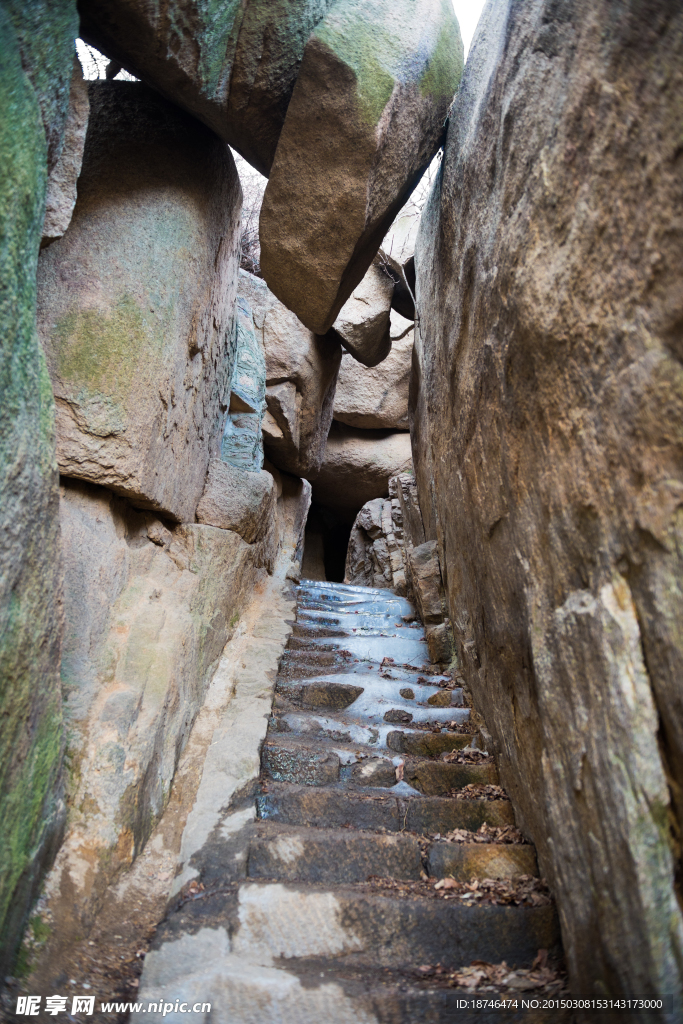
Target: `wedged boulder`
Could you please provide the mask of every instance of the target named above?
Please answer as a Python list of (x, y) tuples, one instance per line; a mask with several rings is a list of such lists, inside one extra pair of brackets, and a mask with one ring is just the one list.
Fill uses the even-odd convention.
[(71, 926), (78, 935), (92, 923), (103, 888), (138, 855), (167, 802), (176, 766), (223, 649), (260, 576), (261, 546), (247, 543), (234, 531), (198, 524), (171, 525), (156, 518), (153, 513), (134, 510), (127, 501), (87, 482), (65, 481), (61, 489), (61, 521), (66, 629), (62, 668), (71, 762), (68, 829), (51, 877), (52, 906), (59, 914), (66, 937)]
[(192, 521), (203, 488), (210, 452), (220, 439), (232, 369), (234, 342), (233, 328), (241, 190), (230, 151), (213, 133), (140, 83), (108, 82), (90, 85), (91, 112), (76, 206), (67, 234), (44, 250), (39, 261), (38, 321), (57, 404), (57, 457), (61, 474), (98, 483), (127, 496), (139, 506), (158, 510), (180, 521)]
[(320, 468), (332, 419), (335, 389), (342, 353), (341, 344), (331, 331), (325, 338), (312, 334), (272, 293), (264, 281), (244, 271), (239, 272), (239, 290), (249, 303), (253, 313), (255, 329), (261, 339), (266, 361), (266, 410), (262, 425), (265, 450), (270, 461), (280, 469), (296, 476), (314, 479)]
[(445, 0), (338, 0), (309, 36), (276, 151), (260, 216), (261, 269), (272, 291), (311, 330), (324, 335), (368, 269), (386, 233), (442, 141), (445, 120), (462, 71), (462, 44), (452, 5)]
[(64, 130), (64, 136), (60, 154), (48, 177), (45, 214), (41, 245), (46, 245), (63, 235), (69, 226), (77, 197), (77, 181), (81, 170), (89, 113), (88, 83), (84, 80), (79, 59), (74, 55), (69, 98), (69, 105)]
[(673, 1019), (681, 1018), (683, 935), (678, 879), (683, 808), (683, 634), (682, 460), (683, 356), (681, 95), (683, 88), (683, 7), (668, 0), (521, 3), (492, 0), (486, 5), (450, 119), (442, 170), (423, 218), (416, 252), (419, 368), (413, 413), (415, 467), (425, 525), (433, 523), (442, 559), (452, 621), (468, 685), (493, 737), (502, 781), (558, 901), (565, 955), (576, 995), (674, 995)]
[(205, 487), (196, 511), (196, 518), (199, 523), (234, 531), (249, 544), (264, 537), (274, 519), (277, 495), (272, 475), (264, 470), (257, 472), (250, 472), (235, 467), (219, 459), (212, 459), (209, 464)]
[(391, 330), (398, 339), (393, 341), (390, 353), (378, 367), (365, 367), (348, 353), (343, 355), (338, 377), (334, 401), (334, 419), (349, 426), (365, 429), (391, 429), (407, 430), (409, 425), (408, 412), (409, 388), (413, 343), (413, 330), (399, 337), (409, 325), (405, 320), (394, 315)]
[(0, 978), (12, 973), (17, 944), (44, 871), (54, 854), (65, 812), (61, 785), (64, 742), (59, 666), (63, 620), (60, 593), (58, 478), (54, 457), (54, 406), (43, 354), (35, 328), (36, 271), (44, 211), (46, 179), (61, 153), (78, 19), (72, 0), (6, 0), (0, 7), (0, 208), (3, 217), (0, 247), (0, 339), (0, 606), (0, 818), (3, 838), (0, 859)]
[(383, 430), (359, 430), (333, 421), (327, 442), (324, 459), (320, 472), (313, 482), (313, 500), (318, 504), (332, 508), (352, 521), (361, 507), (372, 499), (387, 496), (389, 479), (411, 467), (410, 434)]
[(81, 36), (203, 122), (239, 152), (263, 174), (269, 173), (305, 45), (310, 33), (329, 8), (333, 0), (245, 0), (215, 6), (172, 0), (162, 6), (141, 0), (81, 0)]
[(381, 261), (375, 260), (342, 308), (333, 326), (342, 344), (355, 360), (367, 367), (375, 367), (389, 355), (392, 344), (390, 333), (390, 314), (394, 283), (392, 277), (384, 270)]

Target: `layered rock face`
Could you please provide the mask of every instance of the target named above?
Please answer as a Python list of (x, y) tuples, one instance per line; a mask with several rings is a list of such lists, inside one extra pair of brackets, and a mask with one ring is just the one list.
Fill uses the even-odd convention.
[(575, 990), (584, 994), (680, 993), (683, 929), (676, 885), (683, 776), (681, 548), (683, 378), (680, 197), (683, 191), (679, 102), (683, 83), (683, 11), (669, 2), (535, 3), (488, 3), (451, 116), (442, 171), (423, 220), (416, 256), (420, 331), (416, 333), (416, 381), (412, 407), (415, 467), (428, 539), (437, 539), (452, 619), (467, 681), (497, 745), (502, 779), (558, 898), (565, 950)]
[(272, 293), (263, 280), (240, 270), (239, 290), (249, 303), (253, 312), (255, 329), (260, 338), (265, 353), (266, 369), (266, 414), (263, 421), (264, 444), (268, 458), (280, 469), (292, 474), (312, 479), (316, 476), (322, 463), (327, 438), (332, 420), (335, 390), (342, 352), (340, 342), (332, 332), (326, 337), (317, 336), (307, 329)]
[(277, 147), (260, 217), (261, 267), (271, 290), (315, 333), (324, 334), (367, 271), (386, 232), (441, 143), (444, 122), (462, 71), (462, 43), (451, 4), (444, 0), (337, 0), (309, 37)]
[(92, 84), (90, 121), (74, 216), (66, 235), (43, 251), (39, 268), (39, 325), (57, 402), (57, 456), (61, 473), (104, 485), (133, 499), (136, 504), (168, 514), (177, 521), (191, 521), (204, 484), (209, 453), (223, 425), (232, 368), (236, 259), (241, 192), (230, 150), (209, 131), (139, 83), (111, 82)]
[(56, 165), (62, 149), (77, 26), (76, 5), (66, 0), (22, 2), (3, 3), (0, 14), (0, 95), (3, 104), (0, 122), (0, 277), (3, 285), (0, 306), (0, 623), (0, 815), (4, 840), (0, 865), (0, 977), (9, 970), (31, 900), (47, 862), (54, 853), (64, 815), (61, 780), (63, 738), (59, 665), (61, 634), (58, 480), (54, 456), (54, 406), (45, 362), (35, 328), (36, 270), (44, 213), (47, 173)]

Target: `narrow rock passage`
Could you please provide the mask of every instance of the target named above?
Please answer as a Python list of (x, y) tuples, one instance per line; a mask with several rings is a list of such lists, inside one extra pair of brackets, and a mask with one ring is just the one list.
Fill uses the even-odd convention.
[(558, 951), (559, 932), (554, 905), (480, 904), (476, 889), (463, 889), (476, 879), (527, 881), (536, 873), (534, 848), (524, 844), (453, 841), (454, 829), (475, 832), (485, 826), (493, 838), (515, 823), (511, 806), (497, 786), (496, 768), (485, 755), (457, 755), (472, 742), (462, 691), (430, 664), (424, 633), (409, 602), (385, 590), (303, 580), (298, 590), (297, 620), (280, 664), (272, 714), (262, 752), (259, 791), (239, 808), (233, 809), (202, 853), (198, 876), (160, 931), (156, 949), (148, 955), (140, 997), (212, 1001), (212, 1019), (232, 1024), (302, 1024), (321, 1020), (343, 1024), (447, 1020), (464, 991), (439, 985), (439, 975), (424, 965), (466, 966), (475, 960), (529, 967), (540, 949)]

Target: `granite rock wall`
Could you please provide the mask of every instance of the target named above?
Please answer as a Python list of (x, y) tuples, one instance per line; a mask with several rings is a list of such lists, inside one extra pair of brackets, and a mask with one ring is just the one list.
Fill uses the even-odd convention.
[(484, 12), (450, 118), (442, 169), (423, 218), (416, 253), (418, 311), (411, 410), (414, 461), (427, 539), (436, 539), (454, 630), (468, 685), (494, 739), (502, 782), (514, 803), (519, 823), (536, 844), (540, 865), (557, 897), (571, 979), (576, 993), (626, 995), (680, 993), (683, 935), (679, 883), (683, 772), (681, 509), (683, 505), (683, 349), (681, 96), (683, 92), (683, 10), (667, 0), (490, 2)]

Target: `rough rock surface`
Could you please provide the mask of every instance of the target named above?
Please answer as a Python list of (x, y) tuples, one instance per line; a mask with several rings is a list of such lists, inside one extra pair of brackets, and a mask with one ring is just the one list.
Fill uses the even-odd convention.
[[(366, 429), (408, 429), (408, 401), (413, 342), (413, 331), (393, 341), (390, 353), (378, 367), (365, 367), (348, 353), (343, 355), (338, 377), (334, 401), (334, 419), (349, 426)], [(392, 320), (392, 335), (398, 337), (409, 325), (403, 318), (393, 315)]]
[(221, 442), (221, 459), (234, 466), (257, 473), (261, 470), (263, 463), (262, 423), (265, 410), (266, 373), (262, 339), (255, 331), (251, 307), (244, 297), (238, 295), (236, 309), (236, 335), (234, 365), (230, 387), (230, 404)]
[(320, 472), (313, 482), (313, 500), (318, 504), (329, 507), (353, 521), (360, 508), (367, 502), (375, 498), (388, 496), (388, 479), (412, 467), (410, 434), (383, 430), (359, 430), (333, 421), (327, 442), (323, 464)]
[(304, 549), (304, 539), (307, 519), (311, 503), (312, 485), (306, 480), (294, 477), (287, 473), (279, 471), (276, 467), (266, 461), (263, 468), (273, 477), (277, 504), (276, 509), (279, 547), (283, 550), (291, 548), (290, 557), (301, 566)]
[(152, 514), (133, 510), (125, 500), (86, 482), (67, 481), (61, 490), (61, 526), (65, 578), (64, 599), (67, 624), (62, 667), (71, 772), (69, 827), (54, 870), (62, 877), (61, 900), (74, 903), (70, 912), (76, 932), (91, 921), (104, 886), (138, 855), (167, 800), (176, 764), (222, 651), (259, 576), (258, 566), (264, 562), (263, 545), (246, 543), (236, 532), (193, 523), (169, 528)]
[(164, 6), (139, 0), (81, 0), (81, 36), (209, 126), (265, 175), (269, 173), (305, 45), (310, 33), (329, 8), (332, 0), (246, 0), (218, 5), (202, 0), (189, 4), (180, 0), (172, 0)]
[(557, 896), (568, 964), (577, 994), (681, 994), (683, 924), (675, 880), (682, 816), (683, 766), (681, 542), (683, 381), (681, 258), (683, 247), (680, 97), (683, 91), (683, 9), (667, 0), (505, 3), (489, 0), (451, 113), (443, 169), (423, 220), (416, 256), (420, 321), (414, 411), (416, 472), (425, 522), (435, 526), (453, 622), (469, 686), (499, 749), (501, 775)]
[(0, 100), (0, 208), (3, 220), (0, 236), (0, 394), (0, 707), (0, 816), (3, 838), (0, 860), (0, 978), (9, 972), (30, 903), (54, 850), (64, 812), (60, 784), (63, 741), (59, 663), (61, 625), (58, 505), (58, 481), (54, 455), (54, 406), (43, 354), (36, 331), (36, 270), (43, 220), (47, 173), (56, 163), (61, 149), (78, 21), (75, 6), (70, 0), (10, 0), (0, 7)]
[(279, 468), (293, 475), (313, 479), (320, 468), (332, 419), (335, 389), (342, 351), (339, 341), (331, 332), (327, 337), (317, 336), (304, 327), (294, 314), (279, 302), (262, 279), (240, 270), (239, 289), (252, 308), (256, 333), (260, 332), (266, 361), (266, 399), (267, 411), (263, 421), (264, 443), (268, 459)]
[(385, 360), (391, 351), (390, 314), (394, 285), (393, 278), (383, 270), (381, 263), (375, 260), (342, 308), (333, 326), (343, 345), (355, 360), (368, 367), (373, 367)]
[(236, 532), (249, 544), (263, 537), (274, 518), (277, 493), (272, 475), (264, 470), (260, 472), (251, 472), (234, 467), (219, 459), (212, 459), (209, 464), (204, 491), (197, 507), (196, 516), (198, 522)]
[(42, 252), (39, 267), (39, 325), (57, 402), (57, 457), (62, 474), (97, 482), (131, 498), (136, 504), (166, 513), (180, 521), (192, 521), (203, 486), (212, 442), (223, 427), (234, 345), (233, 319), (241, 190), (229, 149), (208, 130), (140, 83), (109, 82), (90, 85), (91, 113), (77, 203), (68, 232)]
[(42, 231), (42, 246), (48, 244), (64, 234), (70, 223), (77, 196), (77, 180), (80, 174), (89, 114), (89, 101), (88, 88), (78, 58), (74, 56), (69, 101), (69, 107), (64, 130), (64, 138), (59, 158), (49, 174), (47, 188), (45, 216)]
[(444, 122), (462, 71), (462, 44), (452, 5), (445, 0), (338, 0), (309, 37), (279, 141), (260, 216), (261, 268), (270, 288), (311, 330), (324, 335), (368, 269), (386, 233), (442, 141)]
[(389, 481), (389, 499), (378, 498), (366, 503), (358, 514), (352, 527), (347, 554), (344, 582), (348, 584), (378, 588), (392, 588), (400, 596), (406, 596), (405, 553), (401, 509), (396, 493), (396, 477)]

